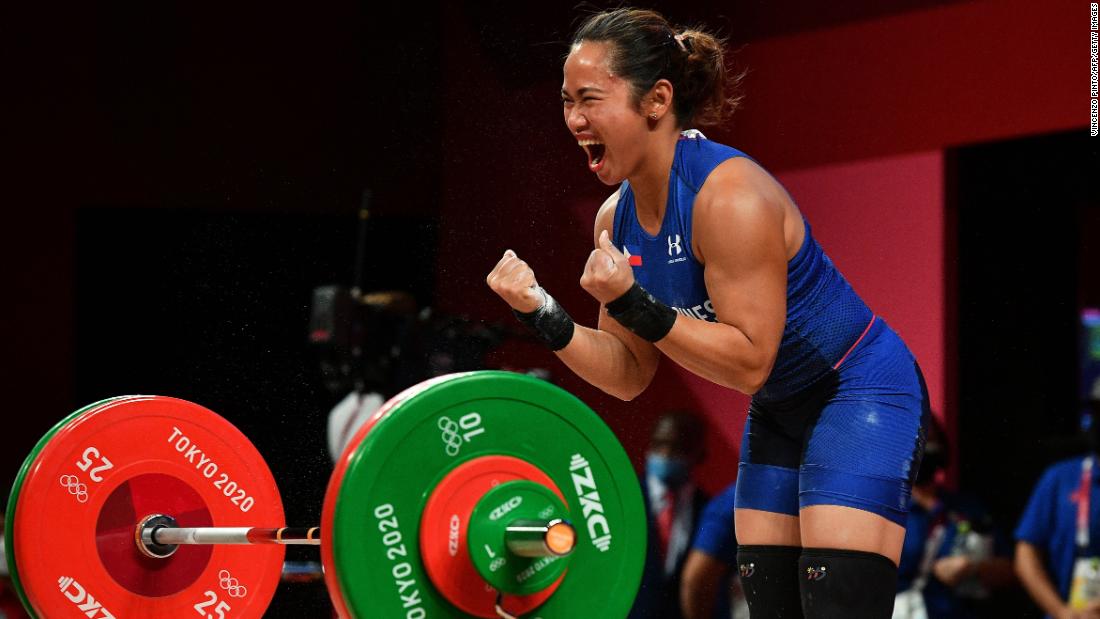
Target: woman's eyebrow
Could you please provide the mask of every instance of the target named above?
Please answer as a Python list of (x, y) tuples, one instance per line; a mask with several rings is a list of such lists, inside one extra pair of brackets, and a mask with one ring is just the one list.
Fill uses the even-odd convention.
[[(593, 86), (586, 86), (579, 89), (578, 88), (577, 95), (583, 97), (585, 94), (593, 92), (598, 93), (606, 93), (603, 89)], [(563, 87), (561, 91), (562, 96), (569, 96), (568, 91)]]

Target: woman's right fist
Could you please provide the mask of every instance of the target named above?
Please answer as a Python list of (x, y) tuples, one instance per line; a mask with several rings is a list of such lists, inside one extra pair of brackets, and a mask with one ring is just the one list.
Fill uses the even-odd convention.
[(545, 299), (538, 285), (533, 271), (525, 261), (519, 259), (511, 249), (505, 251), (503, 256), (486, 278), (487, 285), (514, 309), (520, 312), (527, 313), (533, 312), (543, 305)]

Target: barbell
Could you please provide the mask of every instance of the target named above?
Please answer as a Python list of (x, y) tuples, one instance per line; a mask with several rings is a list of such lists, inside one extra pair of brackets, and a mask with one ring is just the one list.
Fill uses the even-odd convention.
[(645, 509), (635, 473), (621, 445), (598, 416), (574, 396), (539, 379), (506, 372), (484, 371), (445, 376), (421, 383), (392, 398), (368, 420), (347, 445), (327, 484), (320, 527), (287, 528), (281, 499), (269, 467), (249, 440), (225, 419), (198, 404), (161, 396), (130, 396), (103, 400), (74, 412), (46, 433), (25, 460), (8, 499), (5, 553), (13, 586), (34, 617), (150, 617), (259, 618), (269, 605), (282, 572), (285, 544), (319, 545), (326, 586), (338, 615), (351, 618), (506, 617), (525, 615), (546, 619), (583, 616), (620, 617), (628, 613), (641, 578), (646, 542)]

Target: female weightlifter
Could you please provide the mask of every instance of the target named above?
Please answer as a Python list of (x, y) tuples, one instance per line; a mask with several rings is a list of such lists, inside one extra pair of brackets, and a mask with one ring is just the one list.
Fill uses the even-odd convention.
[(783, 187), (742, 151), (708, 140), (692, 127), (718, 123), (737, 101), (726, 97), (727, 79), (722, 42), (702, 30), (675, 30), (659, 13), (623, 8), (589, 16), (575, 33), (565, 64), (561, 95), (566, 126), (588, 156), (588, 168), (602, 183), (618, 187), (597, 212), (593, 249), (579, 282), (601, 305), (597, 329), (577, 325), (538, 283), (530, 265), (508, 249), (486, 281), (574, 373), (609, 393), (628, 401), (649, 386), (661, 353), (703, 378), (753, 396), (740, 455), (735, 518), (739, 545), (738, 560), (752, 618), (890, 618), (910, 487), (923, 449), (922, 421), (927, 413), (927, 394), (916, 361), (897, 334), (860, 299), (812, 237), (811, 228)]

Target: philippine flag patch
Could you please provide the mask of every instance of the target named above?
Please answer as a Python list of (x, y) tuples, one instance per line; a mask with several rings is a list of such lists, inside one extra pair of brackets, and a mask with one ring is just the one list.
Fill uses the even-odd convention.
[(643, 263), (640, 249), (638, 246), (624, 245), (624, 255), (627, 257), (629, 265), (633, 267), (641, 267)]

